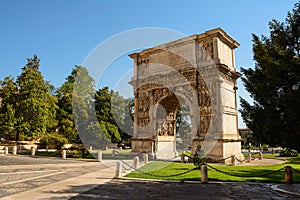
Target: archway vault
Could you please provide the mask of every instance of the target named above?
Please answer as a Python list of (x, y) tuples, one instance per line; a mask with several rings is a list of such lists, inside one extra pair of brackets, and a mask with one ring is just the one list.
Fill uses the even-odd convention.
[(145, 151), (153, 153), (158, 158), (173, 158), (176, 154), (176, 123), (175, 119), (177, 110), (182, 103), (187, 103), (190, 109), (191, 127), (192, 138), (191, 141), (192, 154), (198, 145), (202, 145), (209, 159), (219, 160), (231, 155), (242, 156), (241, 151), (240, 138), (238, 134), (237, 125), (236, 88), (236, 80), (240, 75), (236, 70), (234, 64), (234, 50), (239, 44), (231, 38), (221, 29), (215, 29), (201, 34), (192, 36), (185, 38), (136, 53), (130, 55), (134, 60), (134, 75), (130, 83), (134, 89), (135, 106), (134, 121), (134, 132), (132, 140), (132, 152), (137, 153)]

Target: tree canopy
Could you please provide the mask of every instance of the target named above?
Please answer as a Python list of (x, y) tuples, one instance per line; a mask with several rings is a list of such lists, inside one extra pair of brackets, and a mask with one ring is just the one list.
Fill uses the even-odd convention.
[(1, 119), (1, 131), (10, 139), (14, 138), (17, 142), (20, 137), (34, 139), (44, 134), (55, 125), (55, 100), (50, 93), (50, 84), (45, 81), (39, 70), (40, 61), (36, 54), (34, 57), (27, 59), (27, 64), (22, 68), (22, 72), (15, 82), (13, 78), (7, 76), (2, 82), (2, 103), (0, 111)]
[(58, 106), (59, 108), (57, 113), (58, 127), (59, 132), (67, 138), (69, 142), (76, 143), (81, 143), (81, 139), (78, 134), (79, 129), (83, 132), (87, 129), (88, 125), (89, 117), (89, 105), (91, 101), (93, 101), (94, 84), (94, 80), (89, 76), (87, 69), (81, 66), (75, 66), (75, 67), (60, 88), (57, 89)]
[(115, 143), (119, 143), (123, 141), (127, 141), (130, 139), (133, 132), (133, 105), (134, 107), (133, 99), (130, 98), (126, 100), (116, 92), (115, 92), (107, 87), (103, 87), (102, 89), (97, 90), (95, 98), (95, 105), (97, 118), (100, 123), (101, 128), (109, 139)]
[(254, 135), (259, 142), (288, 147), (300, 150), (300, 146), (298, 143), (300, 140), (300, 84), (300, 2), (295, 5), (293, 10), (289, 12), (285, 21), (281, 22), (274, 19), (269, 24), (270, 36), (259, 36), (253, 34), (253, 48), (255, 64), (255, 68), (242, 68), (241, 70), (244, 76), (242, 79), (246, 89), (250, 94), (253, 99), (253, 103), (249, 103), (245, 99), (241, 98), (241, 107), (240, 111), (247, 126), (252, 130)]
[(76, 66), (63, 84), (57, 89), (44, 79), (39, 69), (40, 61), (35, 54), (33, 58), (28, 58), (27, 64), (22, 68), (22, 72), (15, 82), (14, 78), (9, 76), (0, 81), (0, 93), (1, 97), (0, 114), (0, 137), (10, 140), (24, 140), (41, 139), (42, 142), (49, 145), (49, 141), (60, 141), (72, 143), (83, 143), (95, 146), (112, 142), (115, 143), (130, 139), (130, 134), (133, 130), (133, 99), (125, 99), (116, 92), (105, 87), (96, 91), (94, 87), (94, 81), (89, 75), (87, 69), (81, 66)]

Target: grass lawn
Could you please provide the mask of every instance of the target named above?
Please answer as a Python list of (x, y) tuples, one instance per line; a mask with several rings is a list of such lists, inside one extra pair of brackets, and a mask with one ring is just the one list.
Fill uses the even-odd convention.
[[(281, 183), (285, 183), (284, 169), (276, 173), (276, 171), (288, 165), (300, 171), (300, 156), (295, 158), (284, 158), (288, 160), (285, 164), (281, 164), (266, 166), (229, 166), (218, 164), (208, 164), (211, 166), (225, 173), (225, 174), (217, 171), (213, 169), (208, 166), (208, 177), (210, 181), (223, 181), (254, 182), (262, 182)], [(140, 178), (152, 179), (171, 180), (191, 180), (200, 181), (200, 170), (194, 170), (186, 174), (181, 175), (177, 176), (173, 176), (167, 177), (169, 175), (173, 175), (185, 172), (194, 168), (195, 166), (191, 163), (167, 162), (156, 161), (148, 164), (140, 168), (140, 172), (135, 171), (125, 176), (125, 177)], [(300, 183), (300, 173), (293, 172), (293, 179), (295, 183)], [(268, 157), (273, 158), (277, 155), (264, 156), (265, 158)], [(150, 174), (139, 173), (141, 172), (149, 173)]]

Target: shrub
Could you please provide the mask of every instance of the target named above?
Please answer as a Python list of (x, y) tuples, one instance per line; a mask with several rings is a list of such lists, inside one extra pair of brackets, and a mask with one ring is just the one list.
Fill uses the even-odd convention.
[(198, 145), (194, 155), (193, 157), (193, 161), (195, 166), (200, 168), (200, 166), (206, 163), (205, 160), (205, 152), (201, 149), (201, 145)]
[(65, 137), (61, 135), (56, 133), (51, 133), (53, 134), (47, 134), (42, 137), (40, 141), (40, 144), (44, 147), (48, 146), (50, 148), (54, 148), (58, 150), (60, 150), (61, 149), (63, 145), (68, 143), (68, 141)]
[(67, 152), (67, 156), (73, 158), (80, 158), (87, 157), (89, 155), (89, 151), (86, 148), (82, 147), (72, 147), (68, 149)]
[(264, 144), (260, 147), (265, 151), (268, 151), (269, 145), (268, 144)]
[(297, 152), (297, 150), (292, 149), (288, 148), (285, 148), (280, 151), (280, 156), (285, 157), (296, 157), (300, 154)]

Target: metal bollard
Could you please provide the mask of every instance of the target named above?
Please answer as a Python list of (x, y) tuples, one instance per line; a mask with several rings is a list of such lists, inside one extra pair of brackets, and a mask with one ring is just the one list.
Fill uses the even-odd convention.
[(62, 153), (62, 159), (66, 159), (66, 150), (63, 150)]
[(250, 164), (251, 160), (251, 154), (249, 153), (247, 158), (247, 162), (249, 162)]
[(97, 158), (99, 162), (102, 162), (102, 151), (100, 150), (99, 149)]
[(207, 166), (206, 165), (202, 165), (201, 168), (201, 183), (207, 183), (208, 181)]
[(122, 165), (121, 161), (117, 161), (116, 166), (116, 171), (115, 178), (119, 178), (122, 177)]
[(36, 152), (35, 147), (31, 147), (31, 157), (34, 157)]
[(8, 153), (8, 147), (4, 147), (4, 154), (7, 155)]
[(286, 184), (293, 184), (293, 180), (292, 169), (290, 166), (286, 166), (285, 169), (285, 178)]
[(259, 160), (263, 160), (263, 156), (262, 152), (259, 152), (258, 155)]
[(148, 154), (145, 153), (143, 156), (144, 163), (145, 165), (148, 164)]
[(113, 148), (112, 153), (112, 157), (115, 157), (115, 150)]
[(137, 156), (135, 156), (133, 162), (134, 162), (133, 166), (134, 164), (134, 168), (135, 170), (138, 169), (139, 161), (139, 157)]
[(12, 153), (14, 155), (18, 154), (17, 153), (17, 146), (13, 146)]
[(231, 160), (232, 166), (236, 166), (237, 162), (235, 156), (236, 155), (232, 155)]
[(105, 150), (105, 151), (109, 151), (109, 149), (106, 145)]

